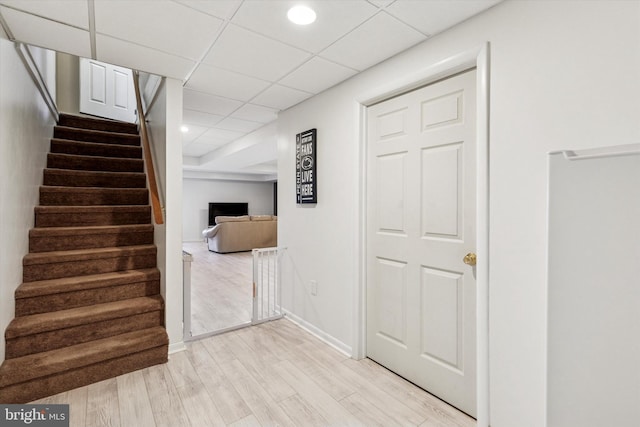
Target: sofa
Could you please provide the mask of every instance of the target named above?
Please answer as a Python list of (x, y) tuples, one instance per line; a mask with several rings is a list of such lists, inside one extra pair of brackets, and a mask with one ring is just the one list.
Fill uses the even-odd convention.
[(246, 215), (242, 216), (217, 216), (215, 219), (216, 225), (207, 229), (203, 230), (202, 234), (206, 239), (209, 251), (220, 253), (224, 253), (249, 251), (255, 248), (260, 248), (273, 247), (277, 246), (277, 217), (270, 215)]

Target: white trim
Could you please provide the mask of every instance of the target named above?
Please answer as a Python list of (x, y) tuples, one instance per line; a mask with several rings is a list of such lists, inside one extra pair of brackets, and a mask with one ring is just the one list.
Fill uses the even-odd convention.
[(187, 348), (184, 341), (180, 341), (180, 342), (173, 343), (169, 345), (168, 350), (168, 354), (170, 355), (179, 352), (187, 350)]
[[(260, 174), (244, 173), (214, 172), (206, 170), (188, 169), (189, 166), (183, 166), (183, 179), (197, 179), (208, 180), (254, 182), (268, 182), (277, 181), (277, 173), (258, 173)], [(187, 156), (183, 156), (183, 160), (192, 159), (194, 157)]]
[(580, 150), (567, 150), (553, 151), (548, 153), (549, 155), (562, 154), (566, 160), (574, 161), (575, 160), (584, 160), (601, 158), (625, 156), (630, 155), (636, 155), (640, 153), (640, 144), (625, 144), (627, 145), (622, 145), (606, 147), (602, 147)]
[(2, 14), (0, 12), (0, 26), (4, 31), (6, 35), (10, 41), (15, 42), (15, 38), (12, 32)]
[(45, 103), (51, 112), (56, 122), (59, 120), (59, 113), (55, 101), (51, 95), (45, 82), (26, 44), (19, 42), (15, 42), (15, 47), (33, 81), (40, 93)]
[(357, 360), (362, 359), (366, 357), (366, 197), (367, 187), (366, 183), (367, 171), (366, 141), (367, 127), (367, 119), (366, 121), (367, 107), (359, 101), (356, 105), (358, 112), (359, 121), (357, 129), (359, 134), (358, 137), (359, 143), (358, 147), (359, 155), (358, 168), (360, 172), (357, 178), (358, 182), (358, 205), (356, 215), (357, 232), (354, 255), (356, 256), (356, 288), (354, 300), (354, 319), (353, 323), (354, 333), (354, 344), (352, 357)]
[(90, 47), (91, 55), (91, 59), (97, 60), (96, 35), (95, 10), (95, 5), (94, 0), (87, 0), (88, 13), (89, 27)]
[(334, 338), (334, 337), (318, 328), (305, 320), (285, 309), (284, 311), (284, 318), (290, 321), (311, 334), (333, 348), (347, 356), (352, 357), (352, 348), (346, 344)]
[(184, 340), (187, 342), (194, 341), (222, 334), (240, 329), (246, 328), (252, 326), (251, 320), (237, 325), (215, 330), (195, 335), (190, 335)]
[(418, 88), (471, 68), (476, 68), (477, 102), (477, 127), (476, 131), (477, 149), (477, 251), (478, 258), (476, 287), (477, 291), (476, 315), (477, 341), (477, 427), (488, 427), (490, 422), (489, 383), (489, 122), (489, 71), (490, 67), (489, 46), (488, 42), (478, 47), (449, 57), (366, 92), (356, 98), (356, 106), (359, 111), (359, 157), (358, 166), (361, 171), (359, 178), (358, 234), (355, 252), (358, 256), (356, 277), (357, 287), (354, 299), (354, 340), (353, 357), (357, 359), (366, 356), (366, 177), (366, 117), (367, 107), (382, 101)]
[(489, 379), (489, 285), (490, 281), (489, 272), (489, 229), (490, 225), (489, 216), (489, 201), (490, 195), (489, 176), (490, 112), (490, 60), (489, 43), (485, 43), (477, 54), (476, 60), (477, 90), (477, 180), (476, 184), (477, 198), (476, 213), (477, 252), (478, 257), (476, 285), (477, 290), (476, 299), (476, 315), (477, 341), (476, 345), (477, 361), (477, 427), (488, 427), (490, 423)]

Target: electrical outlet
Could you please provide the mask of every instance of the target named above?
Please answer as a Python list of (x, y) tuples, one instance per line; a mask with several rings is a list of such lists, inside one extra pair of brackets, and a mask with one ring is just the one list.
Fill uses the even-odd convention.
[(313, 280), (311, 280), (310, 283), (310, 291), (311, 295), (316, 296), (317, 294), (317, 288), (318, 286), (317, 281)]

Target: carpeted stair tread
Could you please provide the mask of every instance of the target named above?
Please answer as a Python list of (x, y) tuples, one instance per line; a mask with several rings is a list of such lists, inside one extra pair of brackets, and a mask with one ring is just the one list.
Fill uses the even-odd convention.
[(139, 172), (123, 172), (101, 171), (68, 170), (66, 169), (44, 169), (44, 175), (43, 184), (49, 186), (89, 187), (120, 188), (146, 188), (146, 174)]
[(81, 206), (104, 205), (145, 205), (149, 204), (148, 191), (146, 188), (118, 188), (82, 187), (46, 186), (40, 186), (40, 205), (49, 206)]
[(160, 294), (160, 274), (153, 264), (149, 269), (125, 270), (89, 275), (66, 277), (55, 279), (40, 280), (22, 283), (15, 292), (15, 313), (18, 317), (110, 302), (139, 297), (156, 295)]
[(85, 235), (100, 233), (112, 234), (144, 232), (153, 231), (153, 225), (149, 224), (135, 224), (131, 225), (120, 225), (116, 226), (112, 225), (102, 226), (66, 227), (58, 227), (34, 228), (29, 231), (29, 237), (52, 236)]
[(157, 258), (157, 248), (153, 245), (139, 245), (135, 246), (128, 246), (88, 249), (65, 251), (58, 251), (35, 253), (29, 253), (23, 259), (23, 281), (26, 282), (67, 277), (91, 275), (118, 271), (151, 268), (156, 266)]
[(16, 337), (6, 340), (5, 353), (5, 359), (11, 359), (48, 351), (131, 332), (164, 325), (164, 309), (158, 309), (119, 317), (107, 317), (103, 320), (66, 327), (62, 329), (58, 329)]
[(119, 158), (133, 158), (138, 159), (142, 158), (142, 147), (136, 146), (87, 142), (59, 139), (55, 138), (51, 140), (50, 149), (50, 153), (57, 153), (90, 156), (95, 156)]
[(59, 153), (49, 153), (47, 156), (47, 167), (51, 169), (61, 169), (80, 170), (95, 171), (118, 172), (136, 172), (140, 173), (144, 171), (144, 161), (141, 159), (121, 158), (98, 156), (90, 156)]
[(133, 134), (137, 135), (139, 132), (136, 124), (113, 120), (90, 117), (72, 115), (63, 113), (59, 115), (58, 125), (60, 126), (78, 128), (91, 129), (112, 132)]
[(37, 265), (78, 261), (95, 260), (99, 259), (129, 256), (145, 253), (155, 254), (157, 250), (155, 245), (138, 245), (134, 246), (114, 247), (105, 248), (59, 251), (55, 251), (40, 253), (28, 253), (23, 259), (23, 266)]
[(160, 271), (156, 268), (147, 268), (149, 269), (129, 270), (121, 271), (92, 275), (70, 277), (22, 283), (15, 291), (15, 298), (20, 299), (29, 298), (46, 295), (51, 295), (91, 289), (111, 287), (126, 284), (160, 279)]
[(164, 305), (162, 297), (158, 296), (141, 297), (106, 303), (26, 316), (16, 317), (8, 326), (5, 333), (5, 338), (9, 339), (87, 324), (94, 323), (116, 318), (120, 318), (148, 312), (162, 310)]
[(93, 142), (111, 144), (140, 146), (140, 139), (139, 135), (103, 131), (88, 129), (76, 128), (61, 126), (54, 126), (54, 138), (88, 142)]
[(138, 331), (132, 332), (63, 348), (7, 360), (0, 367), (0, 388), (15, 384), (23, 383), (27, 381), (102, 362), (119, 357), (157, 347), (168, 345), (167, 333), (163, 327), (156, 327)]
[(94, 225), (106, 225), (143, 224), (151, 222), (151, 207), (148, 205), (116, 205), (106, 206), (36, 206), (34, 210), (35, 212), (35, 227), (42, 227), (69, 226)]
[(88, 226), (80, 227), (48, 227), (31, 229), (29, 233), (29, 251), (34, 253), (75, 249), (87, 249), (91, 248), (127, 246), (147, 244), (152, 244), (154, 240), (153, 225), (148, 224), (130, 225)]
[(45, 397), (84, 386), (131, 372), (167, 362), (168, 344), (155, 347), (89, 365), (71, 369), (55, 374), (8, 386), (0, 389), (0, 402), (7, 403), (26, 403)]

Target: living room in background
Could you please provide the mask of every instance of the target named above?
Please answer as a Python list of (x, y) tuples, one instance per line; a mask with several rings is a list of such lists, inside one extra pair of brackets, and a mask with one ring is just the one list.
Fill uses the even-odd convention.
[[(202, 337), (250, 324), (251, 320), (253, 293), (252, 260), (251, 250), (255, 243), (242, 238), (245, 227), (270, 227), (274, 210), (273, 182), (238, 181), (184, 178), (183, 183), (183, 249), (192, 255), (190, 293), (184, 297), (189, 298), (191, 312), (189, 316), (190, 330), (185, 332), (186, 339)], [(209, 239), (203, 235), (203, 230), (214, 230), (216, 216), (223, 217), (221, 226), (213, 231), (216, 235)]]

